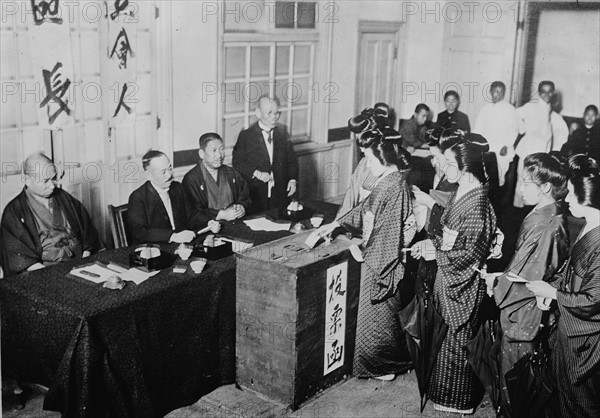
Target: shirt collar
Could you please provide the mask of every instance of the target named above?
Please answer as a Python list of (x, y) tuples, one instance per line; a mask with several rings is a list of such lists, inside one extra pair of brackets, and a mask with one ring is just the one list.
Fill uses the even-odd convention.
[(272, 131), (273, 130), (269, 128), (260, 121), (258, 121), (258, 125), (261, 130), (269, 132), (270, 131)]

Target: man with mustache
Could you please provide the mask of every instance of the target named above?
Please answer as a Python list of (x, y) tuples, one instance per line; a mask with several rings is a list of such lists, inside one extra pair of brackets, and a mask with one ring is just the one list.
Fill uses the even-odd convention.
[(198, 229), (219, 221), (232, 221), (242, 217), (246, 214), (246, 210), (250, 204), (250, 192), (247, 184), (240, 173), (223, 163), (225, 155), (223, 140), (217, 133), (204, 133), (199, 140), (199, 152), (200, 162), (184, 176), (183, 185), (186, 194), (189, 224), (191, 228)]
[[(187, 215), (184, 189), (179, 182), (174, 181), (172, 166), (168, 157), (162, 151), (150, 150), (142, 158), (142, 165), (148, 176), (148, 180), (130, 195), (127, 216), (132, 238), (132, 244), (165, 242), (188, 243), (194, 239), (195, 233), (187, 228)], [(220, 224), (216, 223), (216, 229)]]

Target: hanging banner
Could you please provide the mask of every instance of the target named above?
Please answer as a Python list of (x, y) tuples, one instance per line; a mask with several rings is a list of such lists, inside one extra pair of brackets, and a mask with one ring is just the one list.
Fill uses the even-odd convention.
[(344, 365), (345, 334), (346, 324), (346, 309), (347, 283), (348, 263), (345, 262), (332, 267), (327, 270), (327, 287), (325, 319), (324, 358), (324, 376)]
[(75, 81), (72, 54), (70, 26), (68, 20), (61, 17), (59, 0), (30, 0), (31, 14), (28, 14), (28, 21), (31, 50), (37, 94), (38, 119), (41, 128), (55, 130), (74, 123), (74, 113), (73, 90)]

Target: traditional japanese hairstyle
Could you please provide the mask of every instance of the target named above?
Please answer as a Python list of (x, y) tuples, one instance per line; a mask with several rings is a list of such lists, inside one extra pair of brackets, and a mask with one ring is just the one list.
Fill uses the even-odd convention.
[(454, 145), (459, 141), (463, 139), (464, 134), (460, 131), (455, 129), (440, 127), (439, 125), (438, 127), (431, 129), (427, 132), (427, 142), (430, 147), (436, 147), (441, 149), (442, 151), (449, 148)]
[(559, 152), (554, 151), (550, 153), (536, 153), (528, 155), (524, 161), (524, 169), (527, 173), (529, 179), (539, 186), (546, 183), (551, 184), (551, 196), (556, 201), (564, 199), (568, 193), (567, 184), (567, 174), (565, 165), (566, 161)]
[(401, 145), (402, 139), (401, 135), (391, 128), (384, 128), (382, 129), (377, 129), (364, 132), (358, 139), (358, 145), (362, 148), (369, 148), (377, 159), (384, 165), (388, 166), (394, 164), (401, 170), (406, 170), (410, 168), (410, 155)]
[(464, 135), (464, 137), (448, 148), (450, 150), (455, 154), (459, 170), (467, 172), (471, 174), (483, 184), (487, 183), (488, 179), (486, 167), (485, 169), (483, 154), (489, 151), (489, 145), (484, 137), (478, 134), (473, 134), (469, 133)]
[(390, 124), (387, 119), (383, 114), (383, 113), (375, 109), (367, 108), (362, 111), (359, 115), (353, 117), (348, 120), (348, 127), (350, 131), (356, 134), (360, 134), (369, 130), (386, 127)]
[(600, 210), (600, 174), (598, 162), (594, 159), (582, 154), (578, 154), (571, 157), (569, 161), (570, 181), (573, 186), (577, 202), (582, 205), (592, 207)]

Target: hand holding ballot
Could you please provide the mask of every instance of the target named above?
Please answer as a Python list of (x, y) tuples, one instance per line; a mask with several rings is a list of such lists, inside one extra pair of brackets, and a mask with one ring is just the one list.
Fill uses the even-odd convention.
[(436, 251), (435, 247), (430, 239), (426, 239), (416, 243), (412, 246), (410, 250), (413, 258), (418, 259), (422, 257), (427, 261), (436, 260)]
[(332, 222), (332, 223), (324, 225), (317, 229), (316, 233), (321, 237), (324, 237), (331, 234), (334, 230), (340, 226), (340, 224), (336, 221)]
[(537, 306), (542, 310), (548, 310), (553, 299), (557, 299), (557, 289), (552, 286), (546, 282), (540, 280), (536, 281), (526, 283), (527, 288), (536, 296), (537, 302)]

